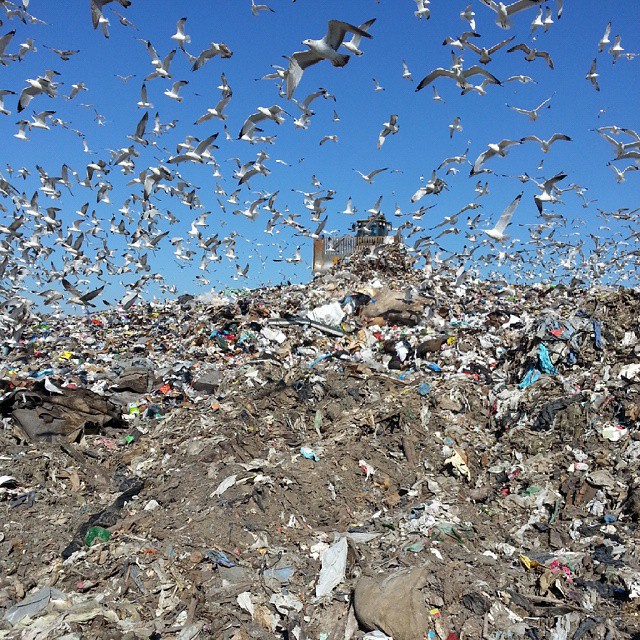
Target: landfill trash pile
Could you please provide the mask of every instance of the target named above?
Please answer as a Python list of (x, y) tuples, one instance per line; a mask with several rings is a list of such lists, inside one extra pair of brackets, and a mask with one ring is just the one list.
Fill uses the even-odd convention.
[(638, 525), (640, 518), (640, 296), (638, 291), (541, 285), (511, 287), (441, 272), (376, 270), (363, 255), (308, 284), (134, 306), (78, 316), (33, 315), (18, 343), (5, 342), (0, 372), (0, 638), (177, 638), (326, 640), (520, 638), (564, 640), (638, 638), (640, 591)]
[(363, 281), (380, 274), (384, 274), (388, 276), (397, 276), (401, 275), (409, 277), (414, 267), (415, 259), (408, 252), (404, 244), (394, 243), (359, 247), (357, 251), (337, 261), (332, 270), (334, 274), (347, 268), (352, 274), (356, 274)]

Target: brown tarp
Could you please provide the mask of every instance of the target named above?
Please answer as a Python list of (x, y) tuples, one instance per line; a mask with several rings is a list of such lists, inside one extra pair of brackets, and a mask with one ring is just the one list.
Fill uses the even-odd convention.
[(30, 389), (19, 388), (0, 402), (0, 414), (4, 417), (12, 417), (17, 425), (31, 441), (42, 440), (50, 441), (63, 440), (74, 441), (82, 430), (97, 432), (107, 426), (123, 426), (118, 407), (109, 400), (87, 389), (73, 389), (61, 388), (62, 394), (50, 393), (39, 384)]

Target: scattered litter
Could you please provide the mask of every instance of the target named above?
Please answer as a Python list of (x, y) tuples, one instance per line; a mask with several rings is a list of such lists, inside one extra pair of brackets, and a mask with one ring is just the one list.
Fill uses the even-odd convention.
[(3, 619), (15, 625), (25, 618), (28, 617), (32, 618), (44, 610), (51, 604), (62, 603), (66, 602), (68, 598), (66, 594), (58, 589), (49, 587), (44, 587), (10, 608), (4, 615)]
[(341, 538), (330, 547), (326, 549), (322, 555), (322, 566), (315, 589), (316, 597), (320, 598), (327, 595), (345, 579), (348, 545), (346, 538)]
[(0, 576), (0, 638), (29, 624), (35, 637), (222, 637), (232, 640), (300, 638), (439, 639), (518, 637), (542, 640), (634, 637), (633, 609), (640, 597), (636, 544), (640, 507), (640, 353), (637, 293), (627, 290), (557, 286), (508, 287), (467, 278), (457, 286), (443, 273), (403, 270), (396, 248), (389, 263), (350, 256), (313, 283), (220, 296), (211, 302), (151, 303), (69, 317), (36, 318), (0, 362), (0, 550), (3, 564)]
[(301, 447), (300, 452), (300, 453), (304, 458), (318, 462), (320, 459), (316, 452), (312, 449), (308, 447)]

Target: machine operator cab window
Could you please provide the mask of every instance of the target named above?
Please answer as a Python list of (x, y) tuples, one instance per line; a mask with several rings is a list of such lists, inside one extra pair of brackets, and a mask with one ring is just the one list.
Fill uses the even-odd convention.
[(355, 225), (353, 225), (351, 229), (356, 231), (356, 237), (387, 237), (391, 228), (391, 224), (386, 221), (384, 215), (381, 214), (377, 215), (372, 215), (369, 219), (357, 221)]

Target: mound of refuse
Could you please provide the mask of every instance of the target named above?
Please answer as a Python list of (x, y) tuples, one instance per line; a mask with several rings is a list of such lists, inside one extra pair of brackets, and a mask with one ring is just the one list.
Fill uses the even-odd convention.
[(4, 339), (0, 375), (0, 638), (190, 638), (307, 640), (517, 638), (564, 640), (638, 638), (640, 592), (639, 539), (640, 501), (640, 296), (638, 290), (492, 283), (452, 274), (399, 269), (406, 257), (400, 248), (379, 262), (358, 254), (311, 283), (147, 304), (77, 316), (36, 314), (33, 308), (19, 339)]
[(360, 246), (352, 253), (339, 260), (332, 266), (331, 273), (335, 275), (346, 269), (351, 274), (355, 275), (363, 282), (373, 277), (380, 275), (388, 277), (396, 277), (401, 276), (410, 277), (414, 269), (415, 259), (408, 251), (404, 244), (397, 242), (393, 243), (365, 245)]

